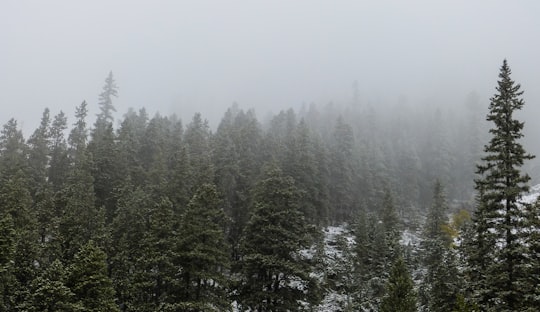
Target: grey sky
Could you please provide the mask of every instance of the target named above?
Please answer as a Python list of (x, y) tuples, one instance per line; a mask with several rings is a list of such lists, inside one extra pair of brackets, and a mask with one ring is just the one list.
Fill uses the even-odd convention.
[(61, 109), (67, 113), (72, 124), (74, 107), (86, 99), (95, 115), (97, 99), (109, 70), (113, 72), (120, 88), (116, 106), (120, 115), (130, 107), (146, 107), (152, 115), (157, 109), (164, 114), (177, 113), (186, 121), (197, 110), (216, 124), (226, 108), (236, 101), (243, 108), (255, 108), (261, 117), (268, 111), (309, 103), (345, 102), (351, 99), (351, 84), (357, 80), (362, 100), (379, 99), (394, 101), (402, 94), (419, 101), (426, 98), (451, 100), (461, 105), (468, 93), (475, 89), (486, 102), (493, 93), (499, 67), (503, 58), (508, 58), (515, 79), (523, 85), (528, 108), (537, 113), (540, 99), (540, 1), (415, 1), (277, 0), (112, 1), (54, 1), (1, 0), (0, 6), (0, 124), (14, 116), (27, 132), (37, 127), (43, 109), (48, 106), (54, 115)]

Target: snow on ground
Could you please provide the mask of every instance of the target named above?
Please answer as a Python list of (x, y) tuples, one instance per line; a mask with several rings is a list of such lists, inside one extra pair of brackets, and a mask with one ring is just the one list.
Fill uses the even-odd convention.
[(522, 199), (525, 203), (532, 203), (536, 201), (540, 195), (540, 184), (534, 186), (532, 186), (528, 194), (523, 196)]

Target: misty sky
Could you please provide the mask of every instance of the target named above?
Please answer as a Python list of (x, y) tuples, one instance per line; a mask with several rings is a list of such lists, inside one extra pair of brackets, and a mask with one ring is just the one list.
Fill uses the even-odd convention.
[(119, 87), (119, 97), (115, 102), (119, 117), (130, 107), (138, 109), (145, 106), (151, 114), (158, 110), (163, 114), (177, 113), (187, 122), (197, 110), (216, 125), (226, 108), (236, 101), (243, 108), (255, 108), (259, 116), (307, 103), (325, 104), (331, 101), (345, 103), (352, 98), (352, 83), (358, 81), (361, 100), (392, 102), (405, 95), (411, 103), (428, 101), (462, 104), (470, 91), (477, 91), (487, 106), (494, 89), (502, 59), (507, 58), (513, 71), (513, 78), (523, 85), (527, 108), (531, 112), (540, 112), (540, 1), (413, 1), (279, 0), (116, 1), (46, 1), (0, 0), (0, 124), (15, 117), (25, 130), (25, 135), (37, 127), (43, 108), (49, 107), (53, 115), (64, 109), (73, 124), (73, 109), (85, 99), (89, 102), (92, 117), (97, 111), (97, 100), (108, 72), (112, 69)]

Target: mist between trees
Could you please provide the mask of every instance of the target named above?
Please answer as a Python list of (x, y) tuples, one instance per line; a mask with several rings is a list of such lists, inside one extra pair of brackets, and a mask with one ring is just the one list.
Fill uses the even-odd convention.
[[(88, 103), (80, 103), (72, 122), (61, 112), (44, 111), (39, 126), (25, 139), (15, 119), (4, 124), (0, 137), (0, 311), (331, 311), (397, 311), (486, 311), (533, 311), (538, 306), (538, 205), (520, 202), (530, 180), (521, 168), (529, 157), (520, 143), (523, 126), (512, 113), (522, 108), (521, 94), (505, 61), (491, 106), (472, 92), (459, 108), (427, 106), (423, 109), (413, 108), (403, 98), (390, 111), (355, 98), (349, 105), (306, 105), (299, 110), (287, 109), (260, 121), (254, 111), (231, 105), (214, 131), (200, 113), (185, 123), (176, 116), (148, 115), (145, 109), (126, 111), (121, 119), (115, 120), (114, 98), (120, 95), (112, 72), (108, 75), (98, 101), (99, 112), (93, 125), (88, 125)], [(342, 234), (331, 236), (330, 225), (338, 226)], [(406, 242), (406, 232), (415, 239)]]

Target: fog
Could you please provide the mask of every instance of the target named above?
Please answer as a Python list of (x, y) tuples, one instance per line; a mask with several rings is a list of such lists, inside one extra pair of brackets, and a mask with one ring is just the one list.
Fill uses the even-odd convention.
[[(43, 109), (48, 106), (54, 114), (63, 109), (72, 120), (74, 108), (84, 100), (88, 100), (91, 116), (97, 112), (97, 99), (108, 72), (112, 70), (119, 88), (119, 97), (115, 103), (119, 117), (130, 107), (137, 109), (145, 106), (151, 114), (157, 111), (166, 114), (176, 113), (184, 120), (189, 120), (194, 112), (200, 112), (215, 126), (225, 111), (234, 101), (245, 109), (254, 108), (259, 116), (308, 103), (348, 103), (353, 97), (353, 84), (357, 82), (359, 102), (391, 106), (405, 97), (410, 106), (421, 105), (462, 106), (471, 90), (477, 92), (486, 107), (495, 89), (498, 71), (503, 59), (507, 58), (513, 71), (513, 78), (524, 87), (526, 104), (524, 116), (538, 116), (540, 101), (540, 35), (540, 1), (322, 1), (315, 0), (277, 1), (126, 1), (25, 1), (5, 0), (0, 3), (0, 122), (4, 123), (13, 116), (27, 133), (37, 126)], [(534, 119), (528, 119), (527, 132), (533, 134)]]

